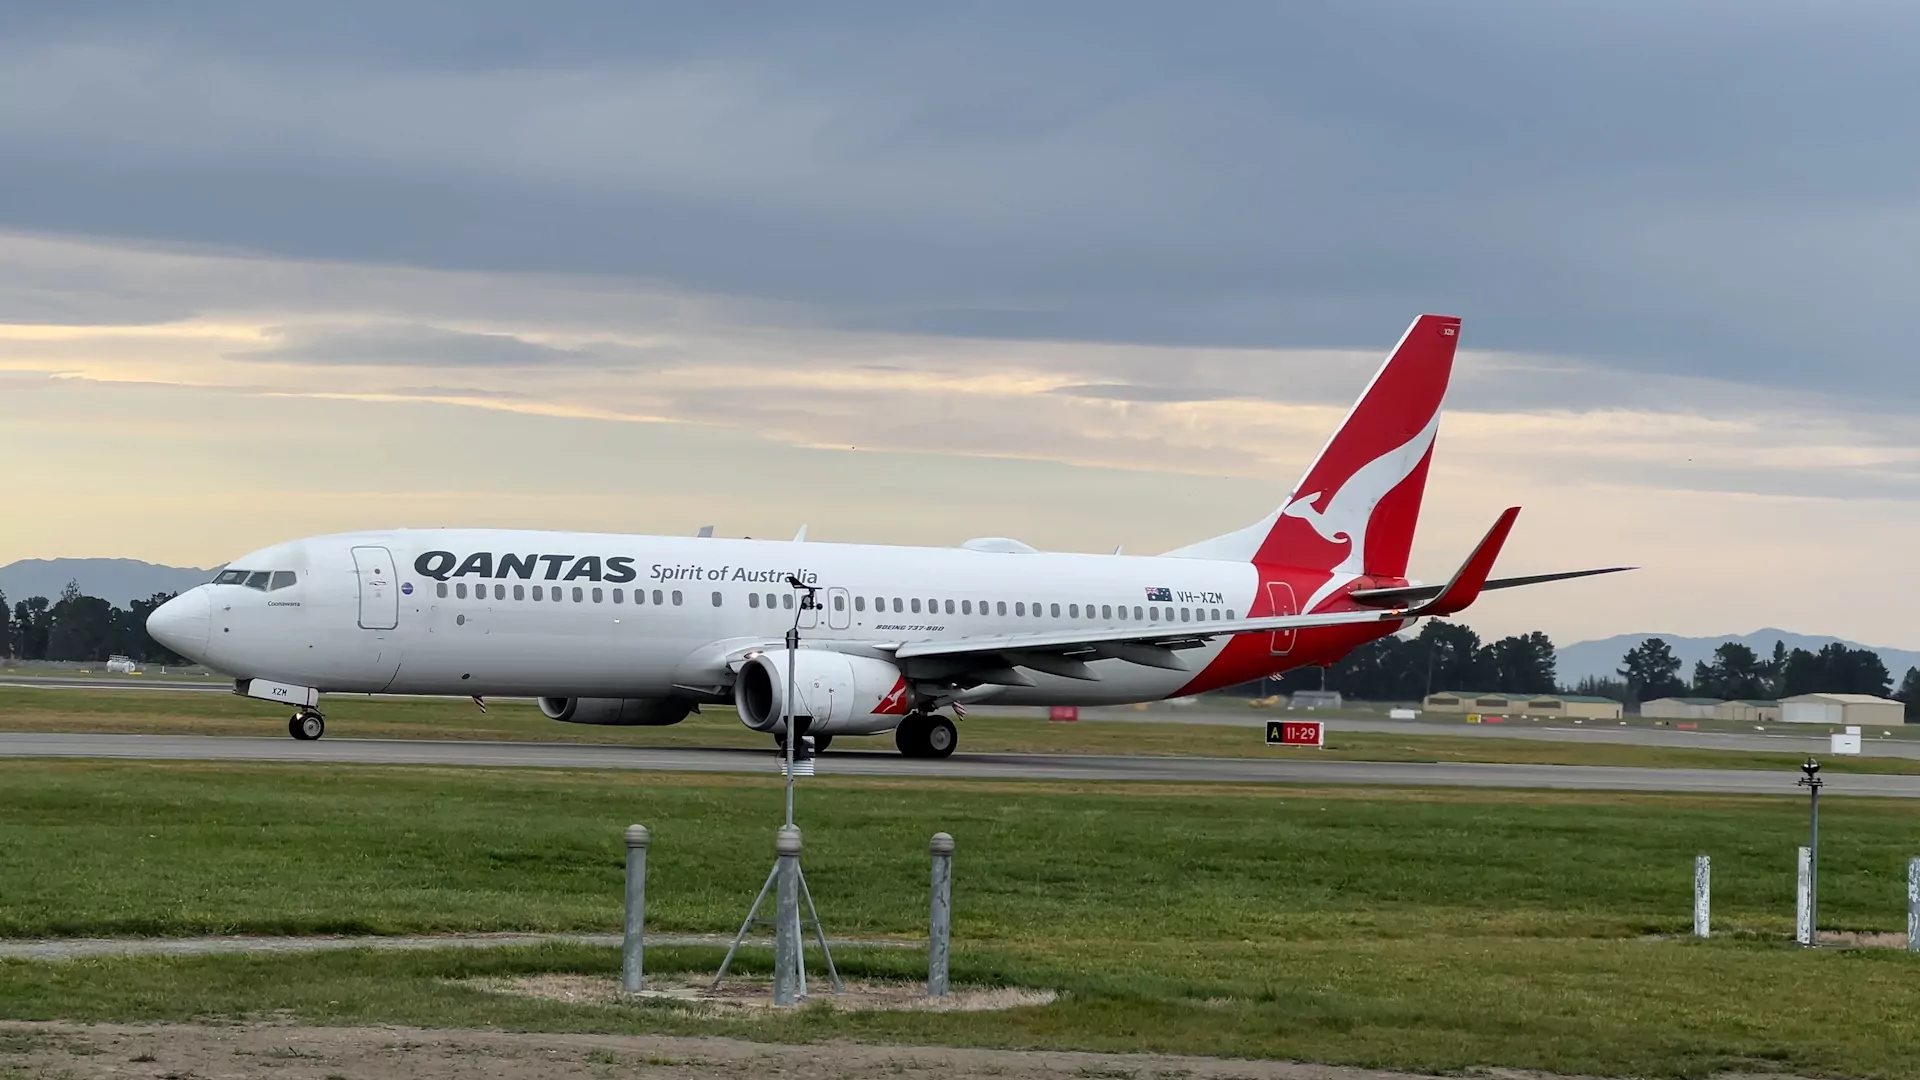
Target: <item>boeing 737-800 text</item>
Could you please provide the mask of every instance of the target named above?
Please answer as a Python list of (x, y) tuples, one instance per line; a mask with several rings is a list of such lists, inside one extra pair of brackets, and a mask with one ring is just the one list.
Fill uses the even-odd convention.
[(947, 756), (957, 744), (956, 726), (941, 711), (971, 703), (1101, 705), (1180, 697), (1307, 665), (1324, 665), (1421, 617), (1456, 613), (1487, 589), (1607, 572), (1603, 569), (1490, 582), (1487, 576), (1519, 510), (1508, 508), (1447, 585), (1423, 587), (1404, 578), (1459, 329), (1458, 319), (1427, 314), (1416, 319), (1286, 502), (1251, 527), (1154, 557), (1040, 552), (1011, 539), (978, 539), (952, 549), (731, 539), (469, 529), (375, 531), (304, 539), (254, 552), (153, 613), (148, 630), (169, 648), (236, 677), (236, 692), (294, 706), (288, 728), (296, 738), (319, 738), (325, 727), (318, 703), (323, 692), (536, 697), (547, 717), (576, 724), (673, 725), (703, 703), (734, 703), (744, 725), (785, 740), (786, 632), (799, 619), (794, 725), (820, 745), (835, 736), (893, 733), (906, 755)]

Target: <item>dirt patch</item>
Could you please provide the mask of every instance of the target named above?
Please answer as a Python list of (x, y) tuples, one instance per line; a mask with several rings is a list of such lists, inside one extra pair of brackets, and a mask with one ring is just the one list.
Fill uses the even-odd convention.
[[(1411, 1074), (1366, 1069), (1194, 1057), (864, 1045), (841, 1042), (794, 1046), (715, 1038), (445, 1031), (392, 1028), (317, 1028), (288, 1025), (164, 1026), (0, 1024), (0, 1075), (69, 1080), (223, 1080), (245, 1077), (303, 1080), (606, 1080), (627, 1075), (662, 1080), (721, 1077), (757, 1080), (769, 1076), (807, 1080), (920, 1080), (1038, 1080), (1064, 1077), (1151, 1080), (1416, 1080)], [(1537, 1074), (1494, 1069), (1480, 1074), (1499, 1080), (1552, 1080)]]
[[(989, 1011), (1050, 1004), (1058, 996), (1053, 990), (1014, 988), (957, 988), (944, 998), (928, 998), (922, 983), (845, 982), (841, 993), (835, 993), (828, 982), (817, 975), (810, 976), (806, 1008), (827, 1007), (843, 1011)], [(772, 1010), (770, 979), (730, 978), (714, 989), (709, 980), (670, 976), (650, 978), (638, 1000), (679, 1003), (696, 1012), (738, 1014)], [(606, 1005), (637, 1000), (621, 992), (616, 979), (572, 974), (546, 974), (511, 978), (484, 978), (459, 981), (457, 986), (573, 1004)]]

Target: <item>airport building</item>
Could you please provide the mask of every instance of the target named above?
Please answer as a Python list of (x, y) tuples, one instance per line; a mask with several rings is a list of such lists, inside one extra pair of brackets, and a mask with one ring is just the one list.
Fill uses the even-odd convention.
[(1640, 715), (1645, 718), (1677, 720), (1709, 720), (1719, 718), (1715, 710), (1727, 703), (1720, 699), (1692, 697), (1668, 697), (1643, 701), (1640, 706)]
[(1784, 698), (1780, 703), (1783, 722), (1886, 727), (1905, 723), (1903, 702), (1864, 694), (1814, 693)]
[(1608, 698), (1584, 695), (1520, 695), (1455, 691), (1430, 694), (1422, 704), (1427, 712), (1537, 717), (1563, 717), (1579, 719), (1619, 719), (1624, 712), (1621, 703)]

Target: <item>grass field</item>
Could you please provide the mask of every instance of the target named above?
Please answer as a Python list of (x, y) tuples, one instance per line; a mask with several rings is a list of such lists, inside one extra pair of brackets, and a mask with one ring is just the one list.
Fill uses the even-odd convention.
[[(1800, 755), (1667, 747), (1562, 743), (1512, 738), (1334, 732), (1325, 750), (1266, 747), (1261, 729), (1228, 725), (1086, 721), (1066, 725), (1037, 719), (973, 716), (962, 722), (961, 750), (974, 753), (1021, 752), (1306, 757), (1318, 760), (1431, 761), (1752, 769), (1796, 772)], [(463, 739), (575, 742), (648, 746), (771, 747), (770, 738), (743, 728), (731, 707), (710, 707), (677, 725), (660, 728), (601, 727), (553, 723), (527, 701), (494, 701), (484, 715), (468, 700), (338, 697), (327, 701), (330, 738)], [(46, 731), (281, 736), (285, 718), (269, 703), (210, 693), (52, 690), (0, 687), (0, 731)], [(1823, 760), (1832, 772), (1920, 773), (1920, 759), (1859, 757)], [(890, 737), (840, 739), (841, 751), (893, 751)]]
[[(558, 1006), (485, 995), (448, 981), (477, 973), (614, 970), (612, 951), (570, 948), (491, 953), (0, 963), (0, 1017), (154, 1020), (287, 1014), (318, 1022), (726, 1032), (767, 1039), (826, 1037), (1230, 1054), (1433, 1070), (1499, 1065), (1595, 1075), (1699, 1075), (1724, 1069), (1894, 1078), (1920, 1075), (1920, 961), (1893, 950), (1799, 950), (1784, 944), (1792, 913), (1792, 853), (1805, 825), (1799, 801), (1568, 793), (821, 781), (801, 789), (809, 877), (832, 933), (859, 936), (924, 934), (927, 836), (942, 828), (956, 835), (956, 977), (962, 981), (1055, 987), (1065, 996), (1054, 1005), (994, 1015), (805, 1015), (756, 1023), (695, 1020), (661, 1007)], [(731, 931), (765, 875), (781, 796), (771, 778), (462, 770), (0, 762), (0, 934), (36, 935), (615, 929), (619, 921), (621, 826), (639, 820), (653, 828), (649, 925), (660, 931)], [(1833, 798), (1823, 813), (1823, 923), (1830, 928), (1886, 931), (1904, 926), (1904, 860), (1920, 851), (1915, 809), (1903, 802)], [(1715, 856), (1716, 941), (1686, 941), (1695, 853)], [(843, 957), (856, 974), (911, 976), (919, 954), (875, 951)], [(655, 970), (711, 968), (714, 950), (655, 950)]]

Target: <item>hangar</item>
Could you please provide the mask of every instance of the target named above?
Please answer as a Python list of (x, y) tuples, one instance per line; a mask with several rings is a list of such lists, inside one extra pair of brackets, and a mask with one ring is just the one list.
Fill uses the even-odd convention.
[(1457, 691), (1431, 694), (1422, 703), (1427, 711), (1442, 713), (1477, 713), (1493, 715), (1539, 717), (1564, 717), (1580, 719), (1619, 719), (1623, 712), (1622, 704), (1609, 698), (1586, 695), (1524, 695)]
[(1641, 717), (1659, 719), (1696, 720), (1717, 719), (1716, 709), (1726, 703), (1719, 699), (1698, 697), (1665, 697), (1642, 702), (1639, 709)]
[(1783, 698), (1780, 703), (1783, 721), (1790, 723), (1813, 723), (1838, 725), (1889, 726), (1904, 724), (1904, 706), (1902, 702), (1870, 695), (1835, 693), (1812, 693)]

